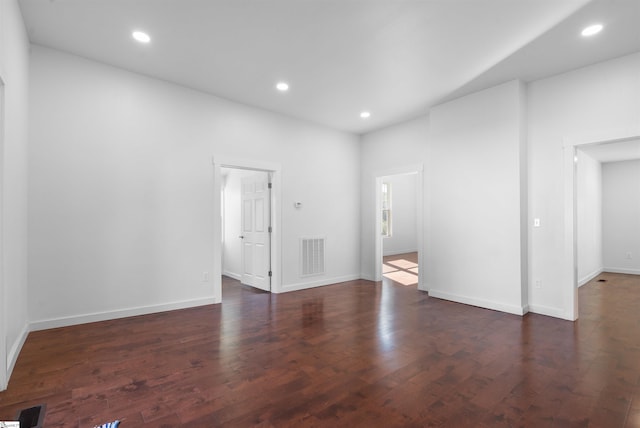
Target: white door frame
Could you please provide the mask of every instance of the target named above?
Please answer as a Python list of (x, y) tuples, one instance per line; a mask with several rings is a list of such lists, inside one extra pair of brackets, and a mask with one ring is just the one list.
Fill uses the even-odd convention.
[(222, 230), (221, 197), (222, 180), (221, 167), (270, 172), (273, 185), (271, 193), (271, 221), (273, 230), (271, 236), (271, 268), (272, 272), (271, 285), (271, 292), (276, 293), (281, 292), (282, 277), (281, 258), (281, 215), (280, 211), (281, 191), (281, 165), (277, 163), (248, 159), (237, 158), (220, 155), (212, 156), (213, 171), (213, 245), (212, 276), (214, 301), (219, 304), (222, 300), (222, 287), (221, 283), (222, 269)]
[(382, 222), (382, 196), (380, 191), (384, 177), (399, 175), (416, 174), (417, 233), (418, 261), (418, 290), (428, 291), (424, 279), (425, 260), (424, 245), (424, 168), (423, 164), (418, 164), (385, 170), (374, 173), (374, 187), (372, 190), (375, 195), (375, 217), (374, 238), (375, 248), (374, 255), (375, 281), (382, 281), (383, 277), (382, 273), (383, 257), (383, 238), (380, 232), (380, 226)]
[(4, 123), (5, 114), (4, 93), (4, 81), (0, 75), (0, 366), (0, 391), (5, 390), (8, 382), (7, 339), (7, 320), (6, 316), (7, 310), (7, 304), (5, 296), (4, 269), (5, 239), (4, 241), (4, 191), (4, 152), (4, 134), (5, 130)]
[(640, 138), (640, 126), (637, 127), (619, 130), (610, 130), (586, 136), (568, 136), (563, 139), (563, 165), (564, 187), (564, 255), (562, 288), (563, 292), (564, 310), (562, 318), (573, 321), (577, 320), (579, 312), (578, 295), (577, 252), (577, 215), (576, 164), (577, 149), (589, 145), (618, 142)]

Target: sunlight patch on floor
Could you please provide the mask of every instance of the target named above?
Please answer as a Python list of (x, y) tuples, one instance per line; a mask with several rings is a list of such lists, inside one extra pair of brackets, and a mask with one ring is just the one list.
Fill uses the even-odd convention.
[(395, 282), (406, 286), (417, 285), (418, 281), (418, 276), (410, 272), (404, 271), (397, 271), (391, 272), (385, 274), (384, 276), (389, 279)]
[(405, 270), (418, 267), (418, 264), (404, 259), (400, 259), (391, 261), (384, 263), (388, 265), (401, 269), (405, 269)]

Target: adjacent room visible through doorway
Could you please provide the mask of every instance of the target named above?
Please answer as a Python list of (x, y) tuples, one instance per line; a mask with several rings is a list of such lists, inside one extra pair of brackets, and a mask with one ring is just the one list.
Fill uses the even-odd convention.
[(631, 139), (626, 141), (596, 144), (579, 148), (576, 153), (576, 210), (577, 226), (576, 230), (578, 286), (585, 284), (603, 272), (630, 274), (640, 274), (640, 205), (640, 139)]
[(250, 292), (269, 292), (271, 288), (270, 280), (271, 262), (271, 211), (270, 172), (232, 168), (221, 168), (222, 183), (221, 188), (222, 242), (222, 293), (237, 292), (231, 290), (237, 288), (253, 289)]
[(414, 172), (386, 176), (381, 179), (380, 193), (381, 209), (381, 223), (379, 229), (382, 236), (382, 269), (383, 281), (389, 280), (400, 285), (417, 287), (419, 283), (418, 262), (418, 225), (419, 221), (418, 198), (418, 174)]

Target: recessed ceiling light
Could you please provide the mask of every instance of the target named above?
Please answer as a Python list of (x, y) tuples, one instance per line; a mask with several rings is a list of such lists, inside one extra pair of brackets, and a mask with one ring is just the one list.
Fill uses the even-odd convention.
[(360, 117), (364, 119), (369, 118), (371, 115), (371, 113), (367, 111), (364, 111), (360, 113)]
[(288, 90), (289, 89), (289, 85), (285, 82), (280, 82), (278, 83), (277, 83), (276, 87), (278, 90), (283, 92)]
[(587, 37), (592, 36), (601, 32), (603, 28), (603, 24), (595, 24), (584, 28), (581, 33), (582, 36)]
[(135, 31), (132, 33), (132, 37), (137, 41), (141, 43), (149, 43), (151, 40), (150, 36), (146, 33), (141, 31)]

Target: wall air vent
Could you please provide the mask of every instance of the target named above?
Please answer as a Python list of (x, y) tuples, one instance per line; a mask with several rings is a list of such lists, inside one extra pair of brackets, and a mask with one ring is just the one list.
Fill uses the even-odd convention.
[(325, 273), (325, 237), (305, 237), (300, 239), (301, 276), (319, 275)]

